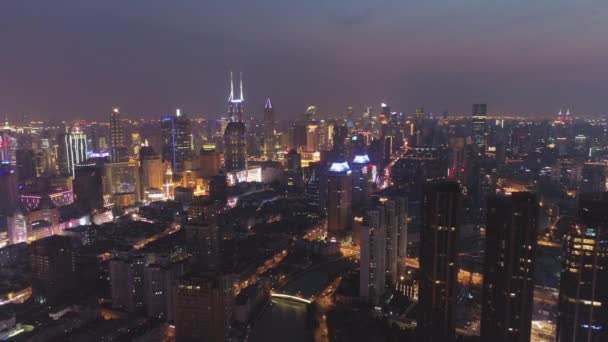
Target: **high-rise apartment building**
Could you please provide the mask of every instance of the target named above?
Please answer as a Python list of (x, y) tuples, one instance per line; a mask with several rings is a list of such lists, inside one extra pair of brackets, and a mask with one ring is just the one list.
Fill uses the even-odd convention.
[(144, 309), (144, 260), (143, 256), (120, 255), (110, 260), (109, 265), (111, 287), (112, 303), (112, 307), (123, 309), (129, 312), (135, 312)]
[(578, 213), (579, 222), (570, 229), (564, 238), (558, 309), (557, 342), (596, 342), (608, 340), (608, 210), (608, 192), (590, 193), (580, 195)]
[(452, 182), (434, 182), (426, 185), (423, 198), (423, 223), (421, 233), (420, 254), (418, 318), (417, 333), (421, 341), (436, 342), (453, 341), (455, 334), (455, 313), (458, 265), (457, 261), (459, 232), (462, 219), (462, 194), (459, 184)]
[(111, 151), (110, 156), (112, 162), (117, 162), (124, 161), (128, 157), (125, 143), (124, 130), (121, 116), (120, 112), (118, 108), (114, 108), (110, 114), (110, 143)]
[(516, 192), (509, 196), (496, 196), (488, 198), (483, 286), (481, 329), (481, 338), (485, 341), (511, 341), (518, 342), (530, 341), (533, 303), (534, 283), (534, 264), (538, 226), (539, 205), (534, 195), (527, 192)]

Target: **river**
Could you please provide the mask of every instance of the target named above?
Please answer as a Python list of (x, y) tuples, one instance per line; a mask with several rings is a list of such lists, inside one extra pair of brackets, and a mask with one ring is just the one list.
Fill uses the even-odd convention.
[[(307, 313), (306, 304), (288, 300), (274, 298), (268, 306), (264, 308), (259, 319), (254, 323), (249, 340), (251, 342), (308, 342), (312, 341), (312, 334), (307, 328)], [(285, 287), (285, 291), (291, 294), (298, 292), (304, 297), (315, 295), (322, 290), (328, 279), (327, 273), (319, 271), (311, 271), (299, 277)]]

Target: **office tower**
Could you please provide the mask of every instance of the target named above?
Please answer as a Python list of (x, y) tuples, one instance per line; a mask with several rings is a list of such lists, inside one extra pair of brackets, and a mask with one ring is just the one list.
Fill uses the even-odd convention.
[(424, 112), (424, 108), (418, 107), (415, 111), (413, 118), (412, 141), (407, 143), (413, 146), (420, 147), (423, 145), (422, 140), (423, 140), (424, 118), (425, 114)]
[(483, 286), (481, 330), (481, 340), (486, 341), (530, 341), (533, 302), (534, 284), (533, 278), (538, 224), (539, 206), (534, 195), (527, 192), (516, 192), (509, 196), (496, 196), (488, 198)]
[(407, 198), (402, 196), (392, 197), (395, 203), (395, 216), (397, 221), (398, 241), (397, 250), (397, 258), (398, 276), (393, 281), (402, 276), (406, 276), (406, 262), (408, 247), (408, 215)]
[(305, 118), (306, 122), (310, 122), (315, 120), (317, 115), (318, 109), (316, 106), (312, 105), (310, 106), (308, 106), (305, 113)]
[(104, 187), (104, 193), (113, 197), (116, 205), (121, 207), (132, 204), (142, 199), (141, 193), (140, 174), (137, 162), (121, 162), (119, 163), (109, 163), (104, 165), (104, 175), (103, 179)]
[(264, 110), (264, 152), (267, 159), (270, 160), (276, 159), (275, 152), (275, 117), (274, 108), (271, 102), (270, 98), (268, 98), (265, 105)]
[(111, 287), (112, 303), (112, 307), (122, 309), (130, 312), (134, 312), (142, 310), (144, 306), (144, 293), (143, 289), (144, 279), (144, 260), (143, 256), (125, 255), (119, 255), (109, 261), (109, 266)]
[(114, 108), (110, 114), (110, 133), (111, 161), (115, 163), (123, 161), (127, 158), (127, 151), (124, 139), (124, 133), (123, 124), (121, 119), (121, 115), (118, 108)]
[(17, 176), (13, 168), (12, 168), (7, 164), (0, 164), (0, 194), (2, 194), (2, 199), (0, 202), (0, 216), (7, 216), (12, 214), (19, 200), (18, 197), (18, 183)]
[(75, 166), (86, 161), (87, 157), (87, 139), (85, 134), (76, 129), (71, 133), (65, 133), (60, 135), (58, 139), (58, 152), (57, 150), (59, 165), (59, 169), (62, 175), (70, 176), (74, 177), (75, 173)]
[(29, 245), (30, 262), (32, 282), (34, 288), (34, 292), (40, 294), (49, 299), (53, 299), (68, 294), (68, 292), (76, 287), (76, 276), (75, 259), (70, 237), (55, 235), (39, 240), (35, 241)]
[(318, 124), (314, 121), (307, 123), (306, 129), (307, 127), (306, 133), (307, 131), (306, 138), (306, 151), (310, 152), (317, 151), (319, 150), (320, 144), (320, 135), (318, 129)]
[(172, 170), (177, 174), (182, 174), (185, 170), (185, 164), (186, 160), (190, 159), (192, 147), (191, 144), (191, 131), (190, 120), (177, 109), (175, 116), (163, 116), (161, 120), (162, 157), (162, 160), (171, 163)]
[(149, 189), (155, 189), (162, 190), (164, 177), (164, 170), (163, 163), (159, 155), (156, 154), (152, 148), (153, 147), (145, 146), (140, 149), (140, 166), (142, 194)]
[(198, 157), (198, 176), (205, 178), (216, 176), (220, 173), (221, 165), (221, 153), (215, 150), (215, 147), (212, 148), (203, 146)]
[(472, 130), (473, 140), (474, 144), (478, 147), (480, 153), (484, 153), (487, 143), (486, 120), (487, 115), (486, 112), (486, 104), (473, 104), (472, 123)]
[(325, 208), (325, 204), (321, 205), (320, 201), (321, 193), (321, 188), (320, 190), (322, 168), (320, 162), (309, 163), (308, 172), (308, 177), (305, 183), (305, 201), (319, 212), (324, 212), (321, 207)]
[(175, 291), (175, 329), (177, 342), (196, 342), (200, 341), (219, 342), (225, 341), (226, 330), (225, 325), (228, 318), (225, 314), (225, 309), (227, 305), (223, 282), (220, 276), (212, 275), (187, 275), (178, 281)]
[(334, 160), (341, 161), (345, 161), (347, 156), (346, 145), (346, 140), (348, 136), (348, 131), (346, 126), (334, 125), (333, 136), (333, 151), (334, 157), (333, 155)]
[(466, 143), (466, 139), (463, 137), (450, 137), (448, 141), (449, 148), (450, 154), (450, 159), (448, 165), (448, 179), (453, 180), (460, 182), (461, 184), (465, 184), (466, 178), (465, 179)]
[(88, 211), (103, 208), (104, 204), (103, 193), (103, 167), (94, 163), (89, 163), (87, 164), (81, 164), (75, 168), (74, 191), (75, 202), (79, 204), (83, 208)]
[(327, 206), (328, 234), (334, 236), (341, 235), (347, 232), (350, 227), (351, 222), (352, 186), (352, 172), (347, 162), (335, 162), (331, 164), (327, 177)]
[(15, 136), (16, 133), (14, 129), (9, 125), (7, 120), (5, 120), (4, 126), (0, 128), (0, 162), (2, 162), (14, 166), (16, 165), (16, 158), (17, 140)]
[(369, 203), (370, 197), (372, 178), (372, 166), (369, 157), (365, 154), (358, 154), (353, 159), (351, 164), (352, 166), (353, 187), (352, 198), (352, 208), (359, 208), (363, 207)]
[(297, 122), (289, 128), (290, 148), (298, 150), (302, 149), (307, 146), (307, 130), (306, 125)]
[(361, 253), (360, 260), (360, 296), (363, 300), (368, 301), (373, 304), (377, 304), (385, 290), (386, 272), (386, 236), (385, 213), (383, 206), (376, 206), (365, 211), (361, 227), (360, 238)]
[(200, 271), (215, 271), (220, 269), (221, 264), (219, 228), (215, 219), (212, 217), (208, 219), (199, 219), (190, 220), (184, 227), (186, 234), (186, 247), (188, 251), (195, 258), (195, 268)]
[(16, 164), (18, 179), (23, 180), (34, 178), (37, 176), (37, 172), (35, 155), (33, 150), (29, 149), (16, 149)]
[(569, 230), (564, 238), (558, 309), (557, 332), (557, 342), (596, 342), (608, 340), (608, 210), (608, 192), (581, 194), (579, 198), (578, 211), (579, 222)]
[(243, 122), (243, 103), (244, 101), (242, 75), (240, 81), (240, 97), (236, 98), (234, 94), (234, 89), (232, 76), (231, 72), (230, 86), (229, 109), (230, 120), (224, 132), (224, 168), (226, 172), (233, 172), (247, 170), (247, 154), (246, 131), (245, 125)]
[(426, 184), (423, 199), (423, 224), (421, 229), (420, 254), (419, 300), (418, 305), (417, 332), (420, 341), (436, 342), (453, 341), (455, 333), (455, 319), (456, 287), (458, 267), (457, 261), (458, 251), (458, 241), (462, 212), (462, 194), (459, 185), (453, 182), (434, 182)]

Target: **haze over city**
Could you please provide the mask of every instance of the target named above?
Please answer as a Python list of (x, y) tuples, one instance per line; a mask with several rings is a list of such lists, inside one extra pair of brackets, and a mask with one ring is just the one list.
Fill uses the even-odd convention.
[(272, 95), (280, 119), (289, 119), (303, 113), (307, 105), (318, 105), (320, 113), (338, 113), (353, 105), (361, 113), (365, 106), (388, 102), (398, 111), (411, 112), (419, 105), (431, 112), (468, 113), (471, 101), (493, 103), (489, 112), (529, 115), (552, 115), (562, 108), (571, 108), (578, 114), (604, 114), (607, 106), (608, 50), (605, 40), (608, 29), (608, 3), (593, 1), (364, 1), (360, 0), (312, 1), (281, 1), (277, 0), (239, 1), (91, 1), (55, 0), (33, 4), (25, 1), (6, 1), (0, 4), (0, 39), (2, 43), (0, 89), (0, 115), (15, 118), (26, 112), (33, 117), (61, 119), (100, 119), (110, 106), (120, 106), (129, 116), (150, 118), (169, 113), (178, 107), (191, 114), (214, 118), (226, 112), (225, 101), (229, 69), (244, 72), (249, 115), (260, 116), (265, 98)]

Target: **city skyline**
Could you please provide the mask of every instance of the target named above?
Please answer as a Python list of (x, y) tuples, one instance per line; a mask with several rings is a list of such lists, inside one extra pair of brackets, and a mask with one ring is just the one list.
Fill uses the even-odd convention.
[[(0, 82), (0, 115), (14, 119), (25, 112), (34, 117), (68, 119), (83, 118), (99, 120), (105, 116), (108, 107), (117, 106), (126, 114), (154, 118), (171, 112), (176, 108), (209, 118), (226, 113), (225, 100), (229, 70), (242, 71), (247, 85), (248, 115), (261, 116), (266, 97), (272, 97), (279, 119), (293, 119), (309, 105), (318, 105), (320, 113), (341, 113), (350, 105), (362, 112), (365, 106), (386, 102), (399, 111), (412, 111), (421, 104), (430, 112), (469, 113), (470, 103), (491, 103), (489, 113), (547, 116), (570, 107), (575, 114), (602, 114), (608, 102), (603, 98), (607, 51), (600, 42), (608, 27), (599, 20), (608, 9), (605, 4), (552, 2), (550, 7), (543, 3), (513, 2), (489, 5), (475, 0), (465, 4), (443, 4), (432, 1), (421, 4), (409, 1), (349, 2), (283, 4), (270, 0), (252, 3), (240, 1), (212, 5), (181, 1), (168, 4), (157, 1), (147, 2), (145, 6), (111, 2), (84, 5), (68, 0), (62, 0), (32, 8), (26, 4), (6, 4), (0, 15), (4, 27), (0, 37), (6, 43), (1, 62), (8, 65)], [(240, 20), (224, 20), (232, 13)]]

